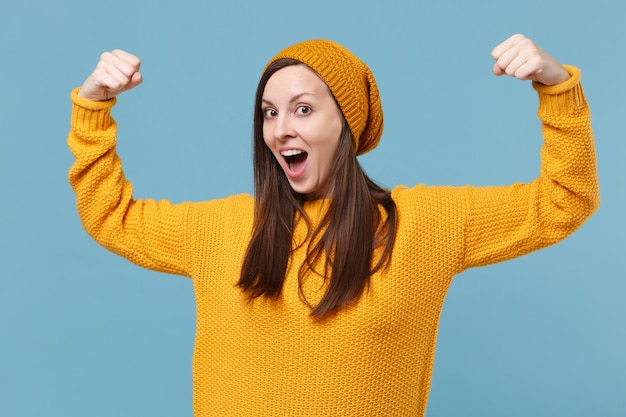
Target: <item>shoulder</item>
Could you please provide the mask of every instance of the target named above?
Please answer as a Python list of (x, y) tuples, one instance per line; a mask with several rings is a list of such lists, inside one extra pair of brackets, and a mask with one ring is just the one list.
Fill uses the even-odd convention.
[(429, 207), (434, 204), (438, 206), (442, 204), (458, 204), (463, 197), (465, 187), (449, 186), (429, 186), (422, 184), (411, 187), (401, 185), (394, 187), (391, 191), (392, 198), (399, 208), (416, 205), (425, 207)]
[(248, 236), (252, 228), (254, 216), (254, 200), (252, 196), (244, 194), (239, 194), (224, 198), (204, 201), (200, 202), (191, 202), (185, 203), (187, 207), (186, 227), (189, 233), (194, 236), (194, 240), (204, 241), (219, 242), (231, 239), (237, 239), (243, 236)]
[(428, 186), (421, 184), (413, 187), (399, 186), (393, 188), (391, 195), (396, 205), (401, 225), (408, 227), (414, 227), (421, 224), (440, 225), (448, 225), (446, 227), (462, 223), (467, 204), (466, 199), (466, 187), (448, 186)]
[(204, 201), (196, 203), (192, 203), (193, 210), (199, 212), (220, 212), (226, 215), (232, 215), (236, 216), (250, 214), (254, 211), (254, 198), (248, 194), (243, 193), (233, 195), (223, 198)]

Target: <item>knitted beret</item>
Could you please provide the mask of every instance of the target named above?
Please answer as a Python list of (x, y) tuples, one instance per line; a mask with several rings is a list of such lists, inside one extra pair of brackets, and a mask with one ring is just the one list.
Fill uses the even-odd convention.
[(383, 113), (379, 93), (375, 79), (369, 67), (346, 48), (334, 42), (327, 40), (309, 40), (285, 48), (269, 61), (266, 67), (278, 60), (286, 58), (294, 59), (303, 63), (316, 72), (327, 85), (337, 101), (350, 128), (354, 141), (354, 148), (357, 155), (361, 155), (375, 148), (379, 142), (383, 132)]

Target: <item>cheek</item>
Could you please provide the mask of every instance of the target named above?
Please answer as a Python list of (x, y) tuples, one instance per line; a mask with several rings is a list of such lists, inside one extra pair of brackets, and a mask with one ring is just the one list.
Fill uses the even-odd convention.
[(334, 152), (337, 152), (341, 138), (343, 130), (343, 121), (341, 121), (336, 124), (334, 129), (333, 136), (334, 139), (332, 148), (334, 149)]
[(336, 160), (339, 149), (340, 137), (340, 132), (337, 136), (333, 136), (331, 140), (327, 140), (323, 147), (322, 146), (323, 151), (322, 162), (326, 169), (328, 170), (332, 167)]

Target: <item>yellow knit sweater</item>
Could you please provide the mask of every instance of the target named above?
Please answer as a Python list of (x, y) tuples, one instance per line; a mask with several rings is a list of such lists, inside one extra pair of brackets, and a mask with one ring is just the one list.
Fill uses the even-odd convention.
[[(536, 86), (545, 142), (541, 152), (541, 176), (531, 183), (499, 187), (395, 187), (392, 192), (399, 214), (397, 237), (390, 267), (372, 278), (371, 285), (357, 303), (322, 321), (311, 320), (308, 308), (298, 296), (297, 272), (305, 256), (306, 245), (294, 252), (281, 298), (273, 301), (261, 298), (249, 303), (236, 285), (252, 228), (254, 198), (243, 194), (208, 202), (173, 204), (167, 201), (134, 200), (132, 186), (125, 178), (116, 151), (116, 125), (110, 114), (114, 101), (92, 103), (72, 93), (73, 109), (69, 145), (76, 158), (68, 176), (77, 196), (77, 207), (85, 228), (101, 245), (143, 267), (193, 278), (197, 307), (197, 330), (193, 366), (195, 416), (422, 416), (425, 411), (433, 364), (438, 323), (445, 296), (454, 275), (468, 268), (510, 259), (557, 242), (570, 234), (590, 216), (599, 204), (599, 197), (590, 117), (577, 68), (566, 67), (573, 78), (559, 86)], [(310, 276), (304, 287), (309, 300), (320, 296), (321, 280)], [(322, 200), (305, 205), (313, 221), (319, 220), (325, 206)], [(301, 224), (294, 231), (297, 241), (307, 234)]]

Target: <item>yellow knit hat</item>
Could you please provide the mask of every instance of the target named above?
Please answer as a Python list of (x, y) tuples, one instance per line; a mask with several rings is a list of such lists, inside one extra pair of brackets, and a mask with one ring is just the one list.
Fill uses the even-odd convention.
[(354, 139), (354, 148), (357, 155), (361, 155), (375, 148), (379, 142), (383, 132), (383, 113), (378, 89), (373, 74), (366, 64), (360, 60), (346, 48), (334, 42), (327, 40), (309, 40), (287, 47), (268, 62), (267, 66), (280, 59), (288, 58), (297, 60), (305, 64), (317, 73), (327, 85), (336, 99), (349, 126)]

